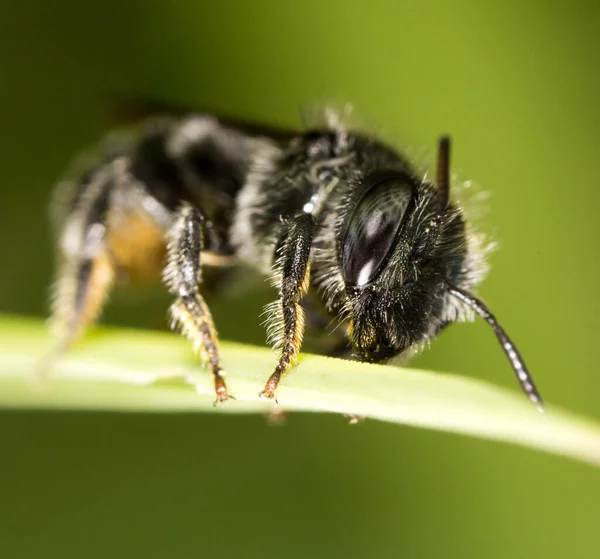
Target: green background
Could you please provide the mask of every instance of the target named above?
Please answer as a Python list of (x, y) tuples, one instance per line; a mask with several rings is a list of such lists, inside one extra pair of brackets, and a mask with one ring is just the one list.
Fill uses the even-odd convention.
[[(600, 207), (600, 167), (598, 163), (600, 14), (598, 2), (545, 3), (265, 1), (177, 2), (43, 0), (2, 5), (0, 20), (0, 255), (0, 311), (44, 315), (52, 265), (52, 244), (46, 219), (50, 188), (74, 153), (95, 142), (110, 126), (110, 99), (151, 98), (272, 123), (300, 126), (300, 108), (316, 101), (354, 102), (357, 112), (393, 143), (431, 154), (439, 133), (452, 134), (454, 171), (481, 184), (491, 196), (484, 226), (502, 246), (492, 257), (492, 273), (480, 291), (520, 346), (546, 400), (600, 419), (600, 382), (594, 349), (599, 333), (597, 214)], [(12, 558), (361, 557), (443, 558), (596, 557), (599, 549), (600, 474), (588, 466), (510, 446), (372, 422), (350, 428), (340, 416), (293, 415), (284, 427), (269, 426), (262, 417), (148, 416), (16, 412), (0, 414), (0, 557)], [(416, 361), (421, 367), (459, 372), (516, 389), (512, 374), (490, 331), (480, 322), (452, 327)], [(261, 297), (234, 293), (215, 307), (222, 336), (261, 343)], [(155, 328), (162, 323), (167, 296), (136, 292), (116, 293), (105, 322)]]

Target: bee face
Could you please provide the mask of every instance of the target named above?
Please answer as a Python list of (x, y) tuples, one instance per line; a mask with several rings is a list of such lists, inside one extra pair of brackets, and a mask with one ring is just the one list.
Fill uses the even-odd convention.
[(446, 283), (454, 281), (463, 268), (467, 254), (466, 235), (462, 216), (454, 206), (447, 206), (441, 215), (439, 193), (433, 186), (401, 171), (373, 172), (363, 180), (359, 193), (353, 198), (339, 231), (338, 256), (350, 309), (351, 335), (355, 353), (368, 360), (378, 360), (400, 353), (409, 347), (423, 342), (440, 329), (446, 319)]

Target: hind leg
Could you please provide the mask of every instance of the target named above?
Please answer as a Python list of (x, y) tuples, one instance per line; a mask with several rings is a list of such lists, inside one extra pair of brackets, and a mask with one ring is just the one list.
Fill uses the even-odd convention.
[(51, 329), (54, 339), (53, 357), (65, 352), (83, 332), (87, 326), (95, 321), (100, 312), (109, 290), (115, 280), (115, 267), (107, 249), (106, 240), (107, 220), (111, 187), (110, 177), (105, 173), (98, 173), (97, 177), (84, 186), (85, 191), (76, 207), (72, 209), (65, 222), (61, 238), (59, 273), (54, 289), (51, 321)]
[[(158, 215), (152, 215), (142, 209), (142, 201), (149, 195), (130, 180), (126, 172), (126, 159), (118, 157), (104, 163), (83, 176), (85, 180), (77, 184), (77, 198), (68, 208), (63, 220), (60, 238), (58, 275), (54, 290), (50, 323), (54, 340), (51, 358), (55, 358), (69, 349), (72, 345), (98, 317), (116, 279), (127, 277), (138, 281), (154, 276), (159, 279), (164, 260), (165, 242), (165, 225), (159, 222)], [(165, 209), (160, 217), (164, 220), (170, 217)]]

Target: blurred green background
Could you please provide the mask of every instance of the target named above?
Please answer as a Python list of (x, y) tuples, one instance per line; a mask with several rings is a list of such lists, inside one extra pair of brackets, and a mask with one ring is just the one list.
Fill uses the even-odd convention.
[[(481, 292), (520, 346), (546, 399), (600, 420), (600, 381), (594, 348), (599, 332), (597, 215), (600, 204), (600, 168), (598, 164), (600, 17), (598, 2), (545, 3), (531, 2), (298, 2), (100, 1), (4, 2), (0, 22), (0, 117), (3, 138), (0, 153), (0, 311), (44, 315), (53, 262), (46, 210), (51, 187), (73, 155), (94, 142), (109, 128), (108, 101), (116, 96), (156, 99), (274, 123), (300, 125), (300, 108), (313, 101), (349, 101), (393, 143), (433, 152), (438, 134), (449, 132), (454, 140), (454, 171), (481, 184), (492, 195), (484, 225), (502, 245), (492, 258), (492, 272)], [(372, 557), (439, 558), (597, 557), (599, 545), (600, 473), (589, 467), (515, 447), (373, 422), (352, 428), (336, 416), (293, 415), (285, 427), (270, 427), (262, 417), (148, 416), (16, 412), (0, 414), (0, 558)], [(477, 376), (517, 390), (513, 376), (490, 331), (480, 322), (452, 327), (416, 361), (419, 366)], [(259, 298), (233, 294), (215, 308), (222, 336), (261, 343)], [(168, 297), (132, 292), (116, 294), (105, 322), (150, 327), (161, 325)], [(249, 313), (247, 323), (230, 320), (239, 304)]]

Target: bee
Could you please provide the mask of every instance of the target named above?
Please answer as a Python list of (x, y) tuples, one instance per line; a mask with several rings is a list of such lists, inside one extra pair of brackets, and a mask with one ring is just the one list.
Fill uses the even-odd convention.
[[(473, 294), (485, 274), (484, 251), (472, 233), (460, 206), (450, 198), (450, 140), (443, 136), (439, 142), (435, 184), (420, 176), (406, 156), (377, 138), (354, 130), (337, 120), (301, 132), (229, 120), (205, 113), (148, 117), (133, 132), (107, 139), (96, 157), (57, 189), (65, 195), (57, 217), (60, 260), (51, 320), (57, 354), (64, 353), (96, 318), (117, 278), (162, 278), (173, 299), (170, 325), (187, 337), (212, 372), (217, 403), (232, 398), (227, 388), (216, 328), (202, 293), (203, 268), (244, 263), (273, 278), (278, 298), (267, 307), (269, 339), (277, 350), (277, 361), (259, 396), (274, 400), (280, 380), (294, 365), (302, 345), (306, 307), (339, 322), (345, 344), (360, 361), (384, 362), (425, 344), (451, 323), (479, 315), (491, 326), (525, 394), (540, 408), (543, 401), (516, 347), (486, 305)], [(309, 303), (317, 300), (317, 311)]]

